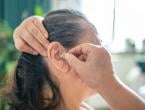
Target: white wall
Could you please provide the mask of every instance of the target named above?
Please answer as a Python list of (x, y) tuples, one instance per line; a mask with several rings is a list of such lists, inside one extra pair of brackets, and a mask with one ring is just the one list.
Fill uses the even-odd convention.
[(70, 9), (81, 10), (81, 1), (79, 0), (52, 0), (52, 10), (60, 9), (64, 9), (65, 8)]

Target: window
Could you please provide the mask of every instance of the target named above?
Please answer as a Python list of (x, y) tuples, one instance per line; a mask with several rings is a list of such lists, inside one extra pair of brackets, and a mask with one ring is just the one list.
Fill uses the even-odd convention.
[(114, 3), (113, 0), (89, 0), (91, 1), (87, 0), (82, 0), (82, 11), (87, 17), (96, 27), (99, 33), (102, 40), (106, 43), (110, 43), (112, 39), (112, 35), (113, 23), (113, 7)]
[[(112, 50), (117, 51), (121, 51), (125, 50), (126, 47), (125, 42), (127, 38), (132, 39), (135, 43), (136, 49), (140, 50), (142, 47), (142, 42), (145, 38), (145, 1), (143, 0), (89, 0), (82, 0), (82, 11), (89, 19), (95, 25), (99, 32), (101, 36), (101, 39), (107, 44), (112, 45)], [(113, 26), (113, 22), (114, 20), (114, 24)]]

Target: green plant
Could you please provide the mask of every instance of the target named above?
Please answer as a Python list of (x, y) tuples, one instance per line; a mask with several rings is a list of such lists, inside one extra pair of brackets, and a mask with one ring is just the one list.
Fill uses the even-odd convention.
[(34, 10), (34, 14), (39, 16), (43, 16), (44, 14), (43, 8), (41, 6), (37, 5), (38, 6), (35, 6)]
[[(15, 65), (16, 60), (18, 56), (18, 54), (14, 46), (14, 45), (13, 41), (12, 36), (13, 29), (7, 24), (9, 23), (4, 22), (0, 22), (0, 87), (3, 87), (5, 83), (5, 79), (8, 74), (9, 73), (11, 72)], [(6, 105), (2, 99), (0, 99), (0, 110), (7, 110), (7, 106)]]

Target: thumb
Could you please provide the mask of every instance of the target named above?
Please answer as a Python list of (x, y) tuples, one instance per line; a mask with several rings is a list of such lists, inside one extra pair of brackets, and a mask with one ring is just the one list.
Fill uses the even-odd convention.
[(83, 62), (78, 59), (77, 57), (70, 53), (64, 53), (63, 57), (68, 63), (71, 67), (77, 71), (79, 71), (80, 67), (81, 66)]

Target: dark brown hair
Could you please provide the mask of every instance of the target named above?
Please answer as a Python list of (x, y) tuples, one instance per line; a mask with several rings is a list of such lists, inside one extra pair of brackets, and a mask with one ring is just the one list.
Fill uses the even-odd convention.
[[(6, 92), (4, 96), (6, 97), (7, 101), (10, 106), (10, 110), (56, 110), (59, 105), (61, 101), (61, 96), (58, 85), (52, 79), (51, 74), (49, 71), (49, 69), (43, 60), (43, 57), (39, 55), (35, 56), (26, 53), (22, 53), (18, 60), (16, 68), (13, 77), (13, 82), (10, 84), (9, 82), (9, 87), (11, 84), (11, 89), (7, 92)], [(43, 24), (46, 29), (49, 33), (49, 42), (57, 41), (61, 43), (65, 48), (70, 48), (76, 45), (78, 41), (80, 35), (85, 31), (84, 28), (79, 21), (83, 20), (87, 23), (89, 23), (87, 19), (84, 16), (84, 15), (77, 11), (64, 9), (65, 10), (58, 10), (48, 13), (45, 17), (43, 21)], [(42, 95), (42, 88), (44, 84), (47, 80), (47, 82), (53, 94), (53, 96), (48, 99), (44, 99)], [(44, 107), (44, 100), (48, 100), (49, 103)]]

